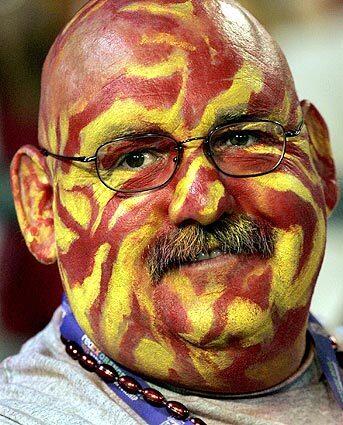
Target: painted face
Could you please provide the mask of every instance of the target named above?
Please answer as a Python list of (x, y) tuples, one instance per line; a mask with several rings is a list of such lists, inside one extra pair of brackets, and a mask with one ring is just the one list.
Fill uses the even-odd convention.
[[(199, 390), (227, 392), (248, 392), (270, 387), (286, 378), (298, 367), (303, 355), (307, 316), (312, 293), (324, 252), (326, 229), (326, 205), (321, 180), (315, 165), (306, 127), (299, 136), (288, 141), (285, 159), (276, 172), (259, 177), (238, 179), (221, 174), (204, 154), (201, 140), (188, 143), (178, 170), (168, 185), (158, 190), (123, 196), (106, 188), (99, 180), (92, 164), (81, 165), (48, 159), (53, 177), (54, 227), (58, 262), (64, 287), (78, 322), (91, 339), (104, 351), (122, 364), (148, 377)], [(213, 127), (233, 117), (251, 115), (263, 119), (277, 120), (288, 130), (295, 129), (303, 117), (285, 59), (263, 28), (243, 10), (224, 1), (98, 1), (90, 2), (63, 31), (51, 50), (44, 67), (40, 121), (40, 143), (53, 152), (65, 155), (93, 155), (98, 146), (124, 134), (157, 132), (167, 134), (179, 141), (207, 134)], [(231, 253), (198, 262), (190, 260), (203, 251), (209, 253), (220, 247), (217, 230), (225, 234), (224, 244), (230, 239)], [(249, 240), (257, 241), (259, 247), (249, 251)], [(152, 267), (160, 267), (161, 273), (154, 279)], [(176, 266), (178, 255), (183, 258), (182, 266)], [(170, 260), (166, 268), (162, 265), (166, 257)]]

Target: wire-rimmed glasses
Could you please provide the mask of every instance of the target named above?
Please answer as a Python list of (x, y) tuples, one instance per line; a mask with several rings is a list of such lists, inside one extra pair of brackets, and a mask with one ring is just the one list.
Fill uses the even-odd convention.
[(94, 156), (86, 157), (75, 157), (58, 155), (42, 149), (43, 154), (57, 159), (84, 162), (95, 162), (98, 177), (105, 186), (114, 191), (124, 193), (137, 193), (162, 188), (172, 180), (182, 160), (185, 144), (197, 140), (204, 140), (203, 149), (206, 156), (214, 165), (218, 171), (229, 177), (244, 178), (261, 176), (272, 172), (278, 168), (285, 156), (287, 139), (298, 136), (303, 126), (303, 121), (294, 131), (285, 131), (284, 127), (279, 122), (268, 120), (260, 120), (256, 121), (242, 121), (228, 124), (214, 129), (205, 137), (196, 137), (180, 142), (170, 136), (156, 133), (140, 134), (134, 134), (116, 138), (99, 146)]

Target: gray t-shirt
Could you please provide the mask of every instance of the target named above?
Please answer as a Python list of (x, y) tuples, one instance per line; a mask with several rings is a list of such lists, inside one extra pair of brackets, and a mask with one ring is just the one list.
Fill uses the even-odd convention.
[[(95, 375), (84, 370), (66, 354), (59, 337), (59, 327), (62, 317), (62, 312), (60, 307), (55, 313), (49, 325), (41, 332), (24, 344), (19, 354), (8, 358), (0, 364), (0, 424), (43, 425), (119, 425), (147, 424), (136, 413), (115, 394)], [(343, 414), (332, 396), (330, 389), (320, 379), (321, 374), (315, 361), (311, 360), (298, 371), (298, 377), (288, 388), (273, 395), (249, 399), (229, 400), (210, 399), (196, 396), (178, 394), (168, 390), (159, 388), (166, 398), (180, 401), (188, 407), (192, 414), (201, 418), (209, 425), (231, 424), (238, 425), (297, 425), (343, 425)]]

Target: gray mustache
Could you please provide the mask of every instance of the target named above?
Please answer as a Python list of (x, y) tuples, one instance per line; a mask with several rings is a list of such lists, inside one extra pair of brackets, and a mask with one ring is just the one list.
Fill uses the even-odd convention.
[(263, 258), (269, 258), (273, 255), (275, 248), (275, 238), (271, 226), (263, 222), (258, 221), (242, 215), (234, 217), (223, 216), (220, 220), (207, 226), (203, 226), (197, 223), (188, 224), (173, 230), (167, 234), (160, 236), (150, 248), (147, 258), (147, 263), (150, 274), (154, 283), (158, 283), (167, 272), (188, 263), (194, 262), (201, 251), (206, 254), (215, 249), (219, 249), (225, 253), (237, 255), (242, 254), (249, 255), (256, 254)]

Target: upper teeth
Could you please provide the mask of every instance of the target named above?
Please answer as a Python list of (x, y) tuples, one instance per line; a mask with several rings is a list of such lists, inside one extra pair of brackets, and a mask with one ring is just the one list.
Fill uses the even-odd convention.
[(215, 258), (225, 253), (223, 251), (219, 249), (216, 249), (210, 252), (211, 253), (206, 253), (202, 252), (197, 255), (196, 260), (197, 261), (201, 261), (210, 259)]

